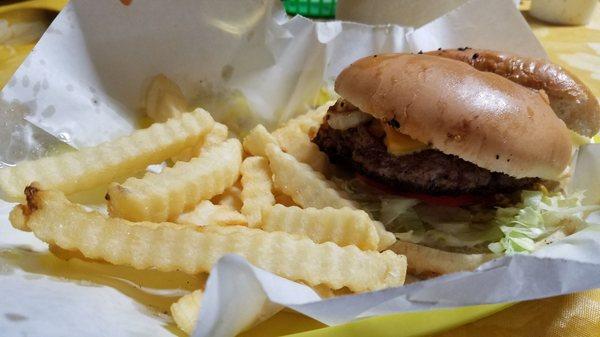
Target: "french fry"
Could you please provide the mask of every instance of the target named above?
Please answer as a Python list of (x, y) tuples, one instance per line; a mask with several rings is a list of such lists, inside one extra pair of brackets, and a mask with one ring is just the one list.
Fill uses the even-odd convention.
[(153, 78), (147, 90), (145, 103), (146, 107), (146, 114), (155, 121), (162, 122), (174, 117), (181, 116), (182, 112), (187, 111), (188, 103), (181, 90), (177, 85), (163, 74), (159, 74)]
[(277, 190), (274, 190), (274, 192), (275, 200), (276, 204), (280, 204), (289, 207), (294, 206), (298, 206), (293, 200), (292, 198), (285, 194)]
[(311, 288), (322, 298), (331, 298), (335, 296), (335, 295), (334, 291), (330, 288), (323, 285), (318, 285), (314, 287)]
[(131, 135), (107, 142), (94, 147), (84, 148), (79, 151), (65, 153), (57, 156), (48, 157), (33, 161), (24, 161), (13, 167), (5, 168), (0, 170), (0, 196), (4, 199), (10, 201), (23, 201), (23, 189), (34, 181), (39, 182), (44, 188), (60, 190), (67, 194), (85, 190), (113, 182), (115, 178), (133, 174), (143, 170), (149, 165), (159, 163), (178, 153), (196, 143), (207, 133), (212, 129), (214, 122), (209, 113), (203, 110), (199, 109), (191, 113), (187, 113), (163, 123), (156, 123), (146, 129), (135, 131)]
[(217, 205), (227, 206), (236, 211), (241, 211), (242, 205), (241, 193), (242, 191), (240, 180), (238, 180), (235, 184), (229, 187), (219, 195), (216, 196), (211, 199), (212, 202)]
[(109, 211), (111, 215), (134, 221), (150, 221), (159, 222), (173, 219), (183, 212), (189, 210), (201, 201), (208, 199), (221, 193), (238, 179), (242, 156), (242, 150), (240, 142), (236, 139), (231, 139), (203, 151), (201, 155), (188, 162), (177, 162), (172, 168), (166, 168), (159, 174), (149, 172), (142, 179), (133, 177), (128, 179), (122, 184), (113, 183), (109, 187), (107, 196)]
[(378, 250), (381, 251), (390, 248), (397, 240), (394, 234), (393, 233), (386, 230), (384, 224), (379, 221), (372, 221), (373, 224), (379, 236), (379, 241)]
[[(203, 291), (199, 289), (183, 296), (181, 298), (171, 305), (171, 313), (174, 320), (178, 327), (188, 335), (192, 335), (197, 324), (201, 307), (201, 303), (204, 295)], [(339, 295), (327, 286), (319, 285), (311, 288), (322, 298), (329, 298)]]
[[(331, 100), (320, 106), (315, 109), (309, 111), (288, 121), (280, 128), (277, 130), (283, 130), (300, 129), (303, 133), (308, 135), (312, 139), (316, 134), (321, 125), (326, 114), (330, 106), (334, 105), (336, 100)], [(275, 130), (274, 134), (278, 132)]]
[(316, 144), (311, 141), (318, 131), (325, 115), (328, 109), (335, 101), (331, 101), (313, 110), (310, 110), (306, 113), (291, 119), (282, 126), (274, 131), (273, 135), (283, 150), (293, 156), (299, 161), (307, 164), (317, 171), (327, 175), (329, 168), (329, 161), (327, 155), (321, 151)]
[(83, 207), (69, 202), (61, 192), (40, 190), (34, 184), (26, 189), (27, 203), (14, 209), (11, 218), (17, 228), (29, 228), (39, 239), (69, 250), (78, 250), (88, 258), (101, 259), (117, 265), (128, 265), (138, 269), (153, 268), (165, 272), (179, 270), (192, 274), (208, 272), (221, 256), (231, 253), (241, 255), (254, 265), (288, 279), (302, 281), (312, 286), (323, 284), (335, 290), (345, 286), (356, 292), (366, 291), (402, 285), (405, 277), (406, 258), (391, 252), (362, 251), (354, 246), (340, 247), (332, 243), (316, 244), (310, 240), (282, 232), (270, 232), (238, 226), (223, 227), (217, 226), (198, 227), (165, 223), (135, 223), (124, 219), (107, 217), (95, 211), (86, 211)]
[(191, 336), (196, 326), (200, 311), (202, 298), (204, 294), (202, 290), (196, 290), (184, 296), (171, 305), (171, 313), (175, 322), (180, 329)]
[(266, 145), (265, 153), (269, 161), (271, 170), (273, 174), (274, 187), (278, 189), (291, 197), (295, 203), (304, 208), (310, 207), (319, 208), (331, 207), (336, 208), (343, 208), (345, 207), (356, 208), (353, 202), (341, 196), (331, 183), (327, 181), (323, 175), (315, 171), (308, 165), (297, 161), (294, 157), (283, 152), (280, 148), (270, 143)]
[[(173, 318), (178, 327), (188, 335), (192, 335), (197, 324), (200, 312), (202, 300), (204, 296), (204, 292), (199, 289), (183, 296), (178, 300), (172, 304), (170, 309)], [(311, 288), (322, 298), (329, 298), (339, 295), (327, 286), (319, 285)]]
[(304, 134), (311, 138), (315, 135), (320, 126), (329, 106), (335, 102), (329, 102), (316, 109), (290, 120), (280, 128), (275, 131), (272, 136), (263, 125), (258, 125), (248, 133), (243, 142), (245, 150), (255, 156), (265, 156), (265, 146), (270, 143), (274, 144), (278, 144), (278, 138), (285, 141), (286, 146), (292, 147), (287, 140), (293, 140), (293, 137), (298, 135), (287, 135), (299, 130)]
[[(155, 121), (161, 122), (179, 116), (187, 110), (188, 103), (181, 90), (178, 85), (161, 73), (152, 79), (146, 94), (146, 114)], [(194, 157), (198, 156), (203, 148), (207, 148), (222, 142), (226, 140), (228, 136), (228, 129), (226, 125), (219, 123), (215, 123), (213, 129), (197, 144), (170, 158), (173, 162), (182, 161), (188, 161)]]
[(278, 145), (277, 140), (268, 132), (264, 126), (259, 124), (249, 132), (247, 136), (244, 138), (243, 143), (244, 148), (246, 151), (254, 156), (266, 156), (265, 150), (267, 144), (273, 144)]
[(180, 153), (172, 157), (171, 159), (173, 162), (182, 161), (188, 161), (195, 157), (199, 156), (201, 153), (211, 147), (223, 142), (227, 139), (228, 135), (228, 129), (226, 125), (216, 122), (215, 123), (213, 129), (204, 137), (203, 137), (199, 143), (189, 148), (184, 150)]
[(247, 217), (249, 226), (254, 227), (258, 226), (261, 221), (261, 208), (274, 205), (275, 199), (272, 193), (272, 188), (271, 173), (269, 167), (268, 161), (262, 157), (255, 156), (246, 158), (243, 162), (241, 168), (241, 176), (242, 187), (241, 197), (243, 204), (241, 211)]
[(216, 205), (208, 200), (204, 200), (197, 205), (192, 211), (181, 214), (176, 218), (175, 222), (180, 224), (189, 225), (211, 226), (212, 225), (224, 226), (235, 225), (240, 225), (244, 226), (247, 225), (246, 217), (227, 205)]
[(270, 232), (281, 231), (305, 236), (318, 243), (333, 242), (340, 246), (354, 245), (363, 250), (376, 250), (379, 242), (379, 236), (368, 214), (361, 210), (355, 210), (348, 208), (336, 209), (329, 207), (321, 209), (310, 208), (302, 209), (298, 207), (287, 207), (279, 205), (262, 208), (262, 220), (259, 226), (262, 229)]
[[(351, 201), (345, 198), (336, 190), (334, 185), (325, 178), (321, 173), (316, 171), (306, 164), (299, 162), (294, 156), (284, 153), (279, 147), (277, 141), (263, 126), (257, 125), (244, 140), (245, 149), (255, 155), (268, 157), (270, 165), (274, 178), (274, 187), (284, 193), (290, 196), (295, 203), (303, 208), (311, 207), (318, 208), (332, 207), (337, 208), (349, 207), (356, 210), (356, 205)], [(396, 240), (393, 233), (386, 231), (383, 225), (376, 221), (372, 222), (380, 236), (379, 250), (385, 249), (392, 245)]]
[(312, 143), (308, 135), (302, 132), (299, 127), (284, 127), (277, 130), (271, 135), (262, 125), (258, 125), (246, 136), (243, 142), (245, 150), (255, 156), (266, 156), (265, 149), (267, 144), (275, 144), (279, 146), (299, 161), (309, 165), (318, 172), (326, 173), (328, 169), (329, 163), (326, 155), (320, 151), (317, 145)]
[(295, 157), (300, 162), (308, 164), (310, 166), (316, 171), (326, 175), (329, 170), (329, 161), (327, 155), (320, 151), (319, 147), (314, 143), (311, 140), (307, 134), (303, 132), (298, 128), (286, 128), (284, 127), (273, 132), (273, 135), (276, 139), (278, 143), (285, 152)]

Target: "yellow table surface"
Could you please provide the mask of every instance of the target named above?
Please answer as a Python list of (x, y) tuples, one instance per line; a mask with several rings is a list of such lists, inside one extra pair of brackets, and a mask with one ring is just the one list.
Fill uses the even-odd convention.
[[(438, 331), (456, 326), (456, 322), (472, 322), (435, 335), (439, 337), (482, 336), (600, 336), (600, 289), (539, 300), (523, 302), (502, 310), (507, 305), (464, 308), (458, 310), (379, 317), (365, 322), (358, 322), (336, 328), (311, 331), (325, 326), (309, 318), (293, 313), (285, 311), (242, 335), (249, 336), (274, 336), (307, 331), (306, 336), (358, 336), (367, 335), (390, 336), (398, 335), (411, 336), (422, 334), (428, 325), (436, 325)], [(592, 22), (584, 27), (553, 26), (530, 18), (525, 9), (523, 12), (537, 37), (542, 43), (553, 61), (571, 70), (591, 87), (596, 96), (600, 96), (600, 6), (595, 12)], [(35, 39), (15, 37), (19, 30), (4, 32), (0, 26), (0, 86), (7, 82), (13, 73), (35, 44)], [(48, 25), (51, 15), (35, 9), (59, 10), (64, 4), (66, 0), (36, 0), (19, 3), (15, 1), (6, 6), (0, 7), (0, 23), (5, 19), (8, 24), (35, 22)]]

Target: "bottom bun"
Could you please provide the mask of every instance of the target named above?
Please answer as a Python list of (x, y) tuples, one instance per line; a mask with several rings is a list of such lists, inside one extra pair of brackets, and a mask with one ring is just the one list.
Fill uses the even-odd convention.
[(408, 271), (414, 275), (421, 277), (434, 277), (442, 274), (446, 274), (463, 271), (472, 271), (485, 262), (486, 262), (498, 256), (491, 254), (468, 254), (449, 252), (417, 244), (401, 241), (397, 241), (394, 245), (389, 248), (397, 254), (401, 254), (406, 256), (408, 264)]
[[(499, 256), (491, 253), (481, 254), (471, 254), (450, 252), (430, 247), (408, 242), (398, 240), (389, 249), (398, 254), (405, 255), (407, 259), (409, 273), (420, 278), (429, 278), (451, 273), (465, 271), (472, 271), (482, 264)], [(562, 239), (575, 232), (574, 228), (567, 227), (559, 229), (542, 240), (536, 243), (536, 248), (539, 249)]]

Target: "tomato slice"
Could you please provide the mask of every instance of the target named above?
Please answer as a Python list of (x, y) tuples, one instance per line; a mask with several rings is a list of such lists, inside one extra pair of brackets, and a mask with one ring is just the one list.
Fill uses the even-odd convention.
[(427, 204), (452, 207), (457, 207), (473, 205), (482, 203), (485, 201), (485, 197), (470, 194), (454, 195), (432, 195), (421, 193), (399, 192), (392, 187), (373, 180), (372, 179), (357, 173), (356, 176), (359, 180), (367, 185), (384, 193), (396, 195), (408, 198), (417, 199)]

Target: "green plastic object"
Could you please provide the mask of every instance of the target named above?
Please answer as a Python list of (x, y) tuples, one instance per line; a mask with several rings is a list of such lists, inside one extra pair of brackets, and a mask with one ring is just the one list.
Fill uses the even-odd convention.
[(315, 18), (334, 18), (336, 8), (337, 0), (283, 0), (285, 11), (290, 15), (294, 15), (298, 14), (306, 17)]

